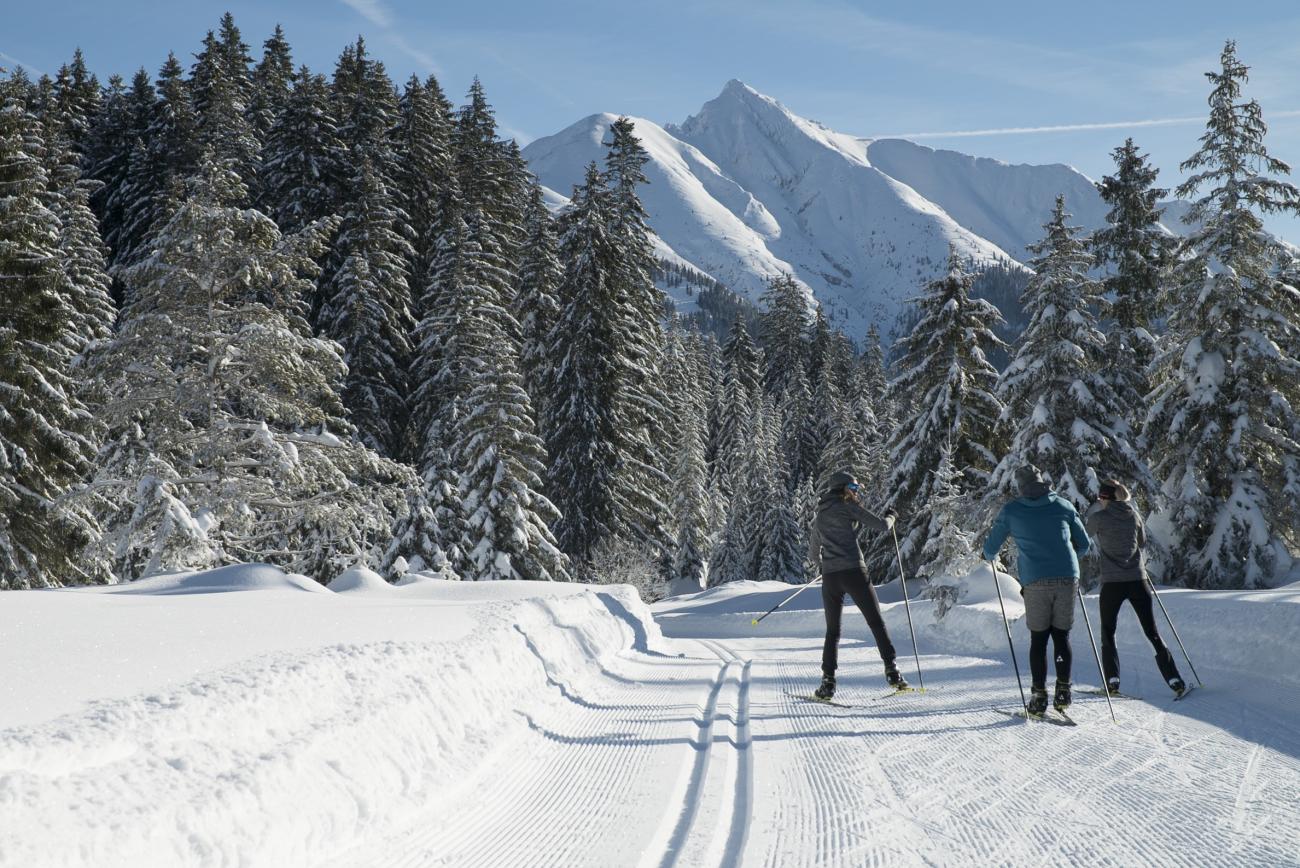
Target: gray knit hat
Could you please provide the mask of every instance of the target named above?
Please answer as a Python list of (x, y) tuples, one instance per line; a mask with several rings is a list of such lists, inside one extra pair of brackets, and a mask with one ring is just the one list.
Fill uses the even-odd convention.
[(1026, 464), (1018, 468), (1015, 472), (1015, 482), (1019, 493), (1023, 496), (1032, 491), (1037, 490), (1041, 496), (1042, 489), (1046, 488), (1047, 482), (1041, 471), (1034, 464)]

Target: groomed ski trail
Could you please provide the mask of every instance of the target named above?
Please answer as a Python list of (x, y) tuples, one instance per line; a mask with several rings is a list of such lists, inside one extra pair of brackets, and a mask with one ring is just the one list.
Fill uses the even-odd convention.
[[(1300, 704), (1290, 695), (1235, 675), (1232, 689), (1211, 687), (1176, 705), (1153, 673), (1131, 679), (1149, 699), (1116, 704), (1119, 725), (1111, 723), (1103, 697), (1079, 695), (1070, 710), (1079, 727), (1049, 726), (996, 713), (1020, 708), (1010, 664), (994, 658), (923, 654), (928, 691), (869, 702), (886, 687), (875, 647), (847, 639), (842, 648), (838, 698), (859, 708), (813, 704), (789, 694), (810, 691), (817, 681), (820, 639), (772, 637), (676, 639), (667, 644), (678, 656), (625, 651), (582, 688), (555, 681), (553, 703), (525, 714), (527, 724), (405, 834), (349, 855), (340, 865), (461, 866), (696, 866), (1033, 865), (1300, 865)], [(1090, 684), (1086, 667), (1079, 668), (1076, 684)]]

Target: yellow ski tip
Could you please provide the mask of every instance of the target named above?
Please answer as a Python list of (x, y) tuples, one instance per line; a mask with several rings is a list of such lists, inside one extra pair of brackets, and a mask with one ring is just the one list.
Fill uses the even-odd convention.
[(757, 619), (752, 619), (751, 623), (753, 626), (757, 626), (759, 622), (758, 621)]

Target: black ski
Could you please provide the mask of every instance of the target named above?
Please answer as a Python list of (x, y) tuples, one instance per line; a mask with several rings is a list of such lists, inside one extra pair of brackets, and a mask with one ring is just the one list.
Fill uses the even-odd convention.
[(1023, 709), (1014, 712), (1003, 709), (992, 709), (1010, 717), (1028, 721), (1048, 723), (1053, 725), (1065, 727), (1072, 727), (1079, 726), (1076, 722), (1063, 713), (1058, 711), (1060, 718), (1043, 715), (1035, 715), (1029, 714)]
[[(1080, 694), (1103, 697), (1107, 695), (1106, 691), (1101, 689), (1083, 688), (1078, 691)], [(1143, 698), (1137, 696), (1118, 692), (1110, 692), (1109, 695), (1112, 699), (1137, 700), (1139, 701)]]
[(823, 699), (810, 694), (799, 694), (786, 692), (787, 696), (809, 702), (822, 705), (827, 705), (840, 708), (850, 709), (859, 708), (860, 706), (851, 705), (838, 702), (828, 699)]

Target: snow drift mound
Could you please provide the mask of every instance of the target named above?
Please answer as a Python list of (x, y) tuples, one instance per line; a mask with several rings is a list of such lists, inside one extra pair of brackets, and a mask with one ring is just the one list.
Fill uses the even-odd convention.
[(328, 590), (338, 593), (389, 593), (394, 588), (377, 573), (363, 566), (357, 566), (344, 571), (328, 584)]
[[(83, 702), (75, 712), (14, 727), (0, 707), (0, 866), (317, 865), (361, 843), (393, 834), (438, 801), (493, 751), (528, 730), (527, 716), (549, 705), (583, 701), (629, 649), (651, 650), (663, 641), (645, 606), (630, 587), (506, 583), (478, 596), (472, 583), (430, 581), (372, 594), (226, 594), (213, 598), (144, 599), (51, 592), (9, 592), (0, 616), (0, 633), (27, 610), (68, 631), (97, 629), (109, 611), (122, 611), (141, 632), (180, 617), (198, 634), (231, 618), (263, 626), (240, 634), (241, 661), (215, 669), (195, 668), (184, 678), (132, 696)], [(174, 587), (231, 589), (232, 572), (215, 571), (151, 585), (158, 595), (176, 594)], [(52, 636), (40, 662), (53, 680), (80, 663)], [(286, 650), (265, 634), (267, 622), (315, 632), (315, 642)], [(373, 590), (373, 578), (358, 570), (342, 586)], [(250, 588), (271, 579), (254, 567), (242, 573)], [(122, 665), (148, 669), (141, 644)], [(112, 696), (111, 690), (83, 686), (81, 697)]]
[(94, 588), (70, 589), (77, 592), (135, 595), (174, 595), (216, 593), (246, 591), (274, 591), (295, 590), (316, 593), (329, 593), (323, 586), (306, 576), (285, 573), (277, 567), (266, 564), (238, 564), (204, 571), (182, 572), (160, 575), (120, 585)]

